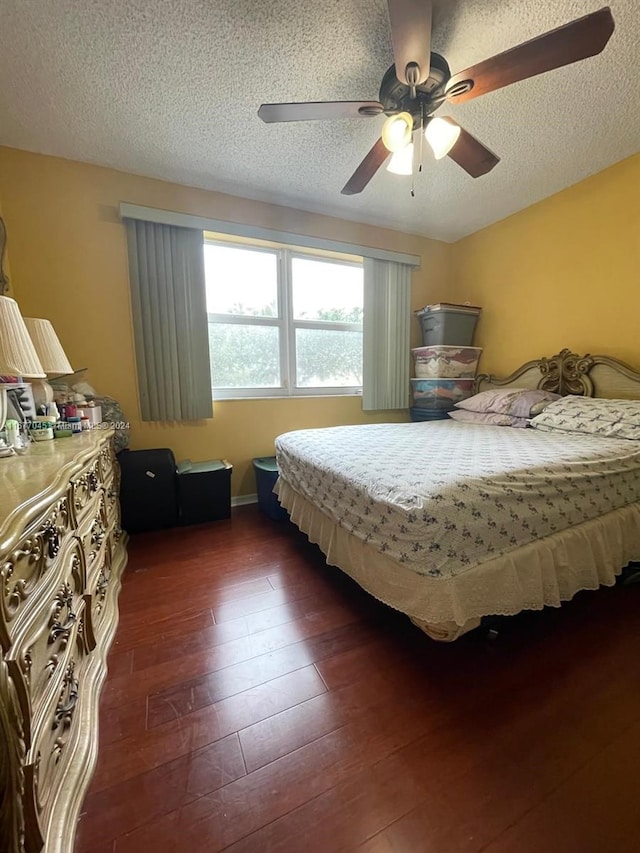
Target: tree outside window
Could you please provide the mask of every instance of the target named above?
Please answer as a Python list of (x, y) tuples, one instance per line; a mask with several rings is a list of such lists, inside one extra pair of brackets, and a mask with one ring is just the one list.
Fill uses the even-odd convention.
[(270, 248), (205, 241), (205, 254), (212, 385), (216, 397), (265, 396), (360, 393), (362, 381), (363, 263), (308, 254), (283, 248)]

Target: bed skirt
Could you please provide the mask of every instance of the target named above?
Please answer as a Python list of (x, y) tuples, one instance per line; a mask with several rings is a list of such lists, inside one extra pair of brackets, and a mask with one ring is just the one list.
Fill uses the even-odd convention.
[(479, 625), (481, 617), (489, 615), (514, 615), (524, 610), (540, 610), (545, 606), (558, 607), (581, 590), (593, 590), (601, 586), (613, 586), (617, 576), (631, 561), (640, 561), (640, 504), (633, 504), (513, 550), (453, 577), (432, 577), (420, 574), (387, 557), (351, 534), (302, 496), (286, 481), (280, 478), (275, 489), (281, 503), (289, 512), (292, 521), (325, 555), (328, 564), (339, 567), (369, 593), (387, 605), (408, 615), (419, 628), (436, 640), (451, 641)]

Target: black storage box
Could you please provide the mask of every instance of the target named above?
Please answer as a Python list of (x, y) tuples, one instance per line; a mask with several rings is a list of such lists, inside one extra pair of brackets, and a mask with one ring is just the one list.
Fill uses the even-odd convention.
[(281, 506), (273, 489), (278, 478), (278, 469), (275, 457), (261, 457), (252, 459), (256, 478), (257, 492), (259, 508), (273, 520), (285, 520), (289, 519), (289, 514), (285, 508)]
[(187, 459), (178, 465), (178, 489), (180, 508), (180, 521), (182, 525), (192, 525), (229, 518), (231, 514), (230, 481), (231, 481), (232, 465), (225, 460), (213, 460), (194, 463)]
[(132, 451), (123, 449), (118, 455), (121, 473), (120, 499), (123, 529), (130, 533), (177, 526), (178, 520), (177, 480), (175, 457), (171, 449), (160, 449)]

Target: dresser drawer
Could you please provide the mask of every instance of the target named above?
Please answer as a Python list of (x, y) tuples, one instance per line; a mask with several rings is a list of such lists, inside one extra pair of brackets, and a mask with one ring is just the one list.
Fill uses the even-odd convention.
[(5, 662), (0, 658), (0, 838), (2, 853), (24, 853), (23, 840), (24, 836), (23, 781), (24, 744), (22, 740), (23, 726), (23, 716), (18, 697), (18, 691)]
[(105, 490), (105, 499), (107, 514), (107, 522), (109, 527), (120, 529), (121, 522), (121, 518), (119, 498), (119, 494), (116, 481), (113, 481)]
[(0, 559), (0, 643), (6, 652), (13, 642), (32, 594), (37, 586), (39, 596), (53, 582), (58, 555), (72, 539), (75, 525), (75, 517), (70, 491), (53, 503), (45, 513), (27, 527), (18, 545)]
[[(69, 656), (72, 637), (76, 637), (80, 617), (84, 610), (84, 599), (86, 592), (86, 565), (80, 542), (76, 539), (71, 539), (59, 555), (59, 564), (56, 569), (57, 581), (49, 593), (41, 596), (30, 620), (24, 624), (16, 634), (15, 640), (5, 657), (10, 672), (17, 687), (25, 723), (25, 742), (29, 745), (37, 719), (43, 706), (51, 700), (51, 695)], [(90, 647), (94, 643), (92, 626), (90, 620), (80, 633), (82, 641)]]
[(64, 661), (48, 701), (42, 706), (41, 713), (34, 719), (32, 742), (26, 756), (24, 805), (27, 842), (25, 846), (27, 851), (40, 851), (41, 838), (46, 838), (53, 801), (59, 790), (74, 749), (74, 743), (82, 733), (78, 731), (80, 721), (76, 713), (80, 698), (82, 671), (87, 652), (84, 636), (85, 632), (85, 615), (83, 602), (70, 633)]
[(100, 463), (100, 457), (98, 456), (85, 466), (83, 470), (70, 479), (70, 483), (72, 503), (77, 522), (80, 523), (84, 516), (91, 506), (92, 500), (100, 489), (102, 482), (102, 471)]
[(100, 633), (103, 618), (105, 614), (109, 595), (114, 583), (120, 583), (119, 575), (114, 577), (114, 555), (117, 551), (120, 534), (119, 530), (113, 529), (108, 532), (98, 563), (97, 569), (88, 583), (88, 589), (91, 595), (91, 604), (92, 626), (96, 634)]
[(101, 481), (105, 484), (115, 476), (116, 472), (119, 476), (119, 465), (115, 453), (112, 442), (110, 442), (101, 449), (98, 459)]
[(107, 495), (101, 487), (92, 500), (75, 534), (85, 555), (88, 585), (90, 590), (100, 559), (109, 526), (109, 522), (107, 510)]

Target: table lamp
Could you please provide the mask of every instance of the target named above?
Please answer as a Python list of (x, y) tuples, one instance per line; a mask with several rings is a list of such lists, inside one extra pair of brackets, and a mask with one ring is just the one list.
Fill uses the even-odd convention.
[[(24, 321), (43, 370), (48, 377), (74, 373), (74, 369), (70, 364), (58, 337), (50, 321), (45, 319), (24, 317)], [(54, 397), (52, 388), (47, 381), (31, 382), (36, 407), (53, 402)]]
[[(0, 376), (23, 377), (28, 379), (33, 378), (44, 378), (46, 375), (40, 362), (17, 303), (10, 297), (0, 296)], [(0, 387), (0, 430), (4, 428), (7, 412), (7, 399), (5, 387)]]

